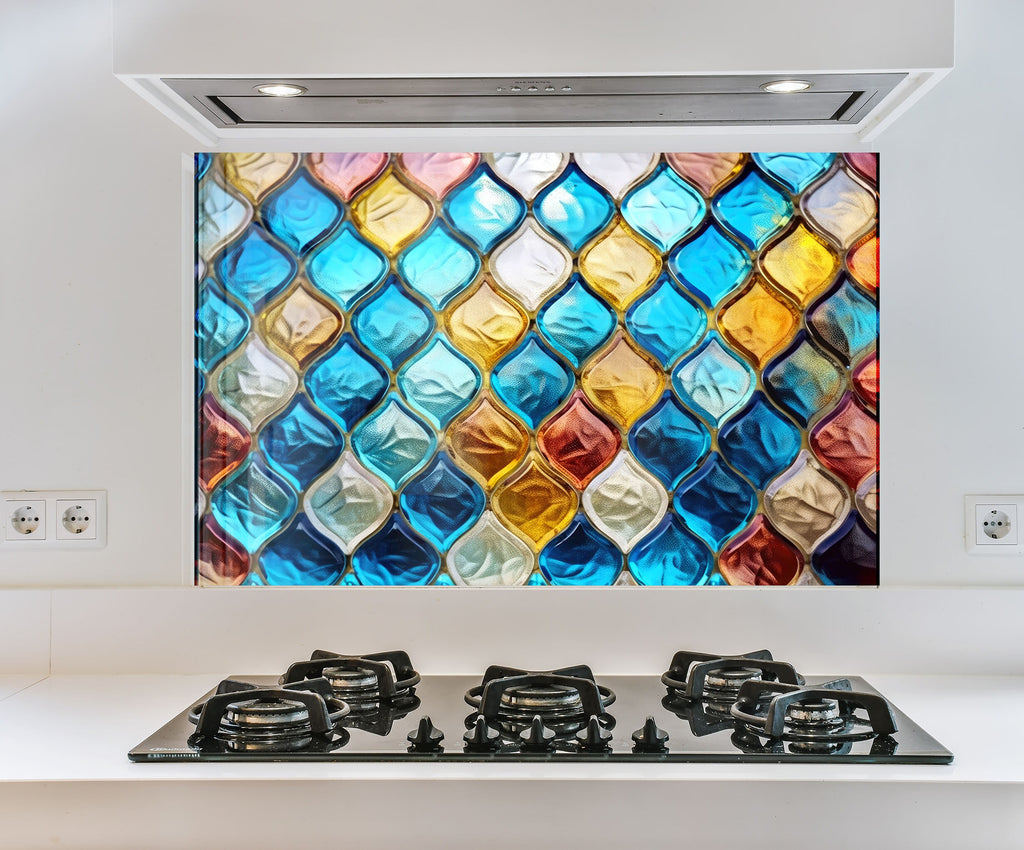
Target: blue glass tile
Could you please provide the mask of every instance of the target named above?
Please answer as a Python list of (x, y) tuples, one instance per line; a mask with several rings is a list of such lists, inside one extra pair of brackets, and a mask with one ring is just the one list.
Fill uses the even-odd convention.
[(210, 499), (211, 511), (221, 526), (247, 550), (252, 553), (283, 527), (296, 509), (298, 502), (294, 493), (284, 480), (271, 470), (255, 452), (249, 456), (245, 463), (213, 492)]
[(197, 370), (195, 373), (196, 398), (201, 399), (205, 390), (206, 384), (204, 374)]
[(421, 468), (436, 448), (437, 442), (435, 432), (408, 410), (401, 402), (396, 394), (391, 394), (379, 408), (354, 429), (351, 439), (351, 445), (362, 463), (385, 481), (392, 490), (397, 490)]
[(307, 391), (320, 409), (327, 413), (348, 433), (383, 397), (389, 385), (388, 373), (364, 352), (351, 334), (344, 334), (330, 353), (305, 374), (305, 384)]
[(712, 205), (716, 217), (750, 247), (760, 250), (770, 237), (781, 230), (792, 218), (793, 206), (789, 198), (765, 180), (755, 170), (750, 170), (742, 180), (733, 184), (717, 196)]
[(681, 484), (674, 497), (674, 506), (689, 528), (714, 549), (720, 549), (723, 543), (746, 525), (755, 513), (757, 497), (753, 489), (716, 454), (712, 454), (696, 473)]
[(355, 574), (350, 572), (343, 577), (339, 585), (346, 586), (359, 586), (359, 581)]
[(382, 528), (362, 544), (352, 556), (353, 572), (361, 585), (428, 585), (440, 570), (440, 557), (436, 551), (412, 530), (401, 514), (394, 514)]
[(260, 554), (259, 562), (268, 584), (278, 586), (311, 585), (331, 585), (337, 582), (345, 568), (345, 555), (336, 545), (321, 535), (304, 515), (299, 513), (289, 527), (271, 541)]
[(794, 193), (799, 193), (818, 177), (828, 171), (835, 157), (834, 153), (803, 152), (797, 153), (777, 152), (779, 153), (753, 153), (753, 159), (761, 169), (783, 183)]
[(204, 152), (198, 152), (194, 154), (195, 170), (195, 178), (197, 182), (205, 175), (212, 161), (212, 155)]
[(455, 465), (444, 451), (437, 454), (429, 466), (406, 485), (400, 497), (401, 508), (412, 527), (441, 550), (445, 550), (477, 521), (484, 510), (486, 498), (482, 489)]
[(671, 391), (666, 391), (659, 403), (633, 426), (628, 436), (629, 447), (639, 462), (660, 480), (667, 490), (672, 491), (683, 477), (693, 470), (710, 449), (711, 435), (707, 428), (683, 406)]
[(726, 586), (727, 584), (724, 578), (720, 573), (715, 573), (707, 583), (708, 586)]
[(613, 542), (599, 532), (582, 513), (578, 513), (567, 528), (547, 544), (537, 560), (545, 578), (553, 585), (612, 585), (620, 573), (623, 565), (623, 555)]
[(342, 209), (336, 200), (302, 169), (289, 182), (270, 196), (262, 205), (262, 218), (267, 228), (298, 254), (304, 254), (330, 231), (342, 217)]
[(438, 221), (431, 225), (425, 234), (405, 251), (398, 263), (399, 272), (412, 290), (424, 296), (438, 312), (456, 295), (461, 292), (474, 280), (481, 268), (481, 262), (477, 253), (455, 238), (444, 224)]
[(353, 317), (353, 325), (361, 343), (393, 370), (399, 366), (417, 349), (423, 344), (435, 327), (434, 317), (427, 309), (408, 294), (397, 277), (392, 275), (384, 289), (361, 305)]
[(681, 361), (674, 371), (672, 377), (673, 385), (683, 403), (707, 418), (716, 427), (720, 426), (723, 420), (746, 403), (752, 394), (756, 384), (756, 378), (750, 366), (723, 343), (717, 332), (711, 330), (698, 350)]
[(574, 376), (543, 343), (536, 333), (531, 332), (517, 348), (496, 364), (491, 377), (491, 384), (498, 397), (531, 427), (535, 428), (567, 398), (574, 384)]
[(630, 191), (622, 203), (622, 214), (628, 224), (652, 242), (664, 253), (698, 226), (706, 211), (704, 200), (699, 193), (667, 165), (660, 165), (647, 181)]
[(728, 423), (720, 432), (718, 438), (720, 450), (729, 463), (753, 482), (758, 488), (763, 489), (771, 479), (786, 469), (796, 457), (801, 446), (801, 434), (794, 424), (779, 413), (768, 401), (763, 393), (757, 392), (748, 406)]
[(669, 268), (685, 287), (696, 295), (709, 307), (715, 307), (726, 295), (740, 287), (746, 279), (752, 268), (751, 261), (746, 251), (729, 238), (716, 226), (712, 224), (673, 252), (669, 259)]
[(259, 435), (260, 448), (270, 464), (289, 478), (293, 484), (304, 490), (340, 456), (344, 441), (333, 425), (310, 404), (304, 395), (298, 393), (285, 411), (265, 425)]
[(841, 284), (809, 311), (809, 322), (824, 342), (834, 351), (841, 356), (847, 365), (859, 359), (860, 355), (876, 342), (878, 335), (878, 313), (875, 303), (844, 279)]
[(545, 339), (577, 368), (608, 339), (616, 325), (616, 317), (610, 308), (587, 288), (579, 274), (574, 274), (568, 285), (547, 302), (540, 310), (537, 317), (537, 325)]
[(444, 573), (439, 576), (433, 584), (436, 586), (447, 586), (452, 587), (456, 584), (448, 574)]
[(793, 344), (765, 369), (763, 376), (764, 385), (773, 401), (795, 417), (805, 427), (813, 417), (839, 397), (845, 386), (844, 372), (830, 359), (812, 344), (806, 334), (801, 331), (796, 337)]
[(503, 238), (514, 230), (526, 215), (526, 205), (519, 196), (494, 179), (487, 167), (482, 167), (469, 179), (461, 183), (449, 196), (445, 203), (445, 212), (454, 229), (468, 238), (482, 252), (488, 252)]
[(307, 260), (306, 271), (313, 284), (348, 311), (357, 301), (381, 282), (387, 274), (389, 266), (386, 257), (377, 249), (361, 237), (351, 223), (345, 222), (332, 237)]
[(196, 314), (197, 358), (199, 367), (205, 371), (210, 371), (243, 341), (249, 331), (251, 325), (249, 317), (242, 310), (229, 300), (212, 279), (207, 279), (202, 285), (199, 293)]
[(713, 555), (704, 544), (690, 533), (673, 513), (669, 512), (655, 529), (632, 549), (628, 557), (628, 566), (633, 577), (642, 585), (678, 585), (693, 586), (706, 584), (713, 567)]
[(533, 573), (529, 578), (526, 583), (527, 586), (547, 586), (547, 583), (541, 574), (537, 573)]
[(823, 582), (830, 585), (878, 585), (878, 540), (856, 512), (852, 512), (840, 528), (820, 544), (812, 556), (811, 565)]
[(575, 165), (570, 165), (562, 173), (557, 180), (542, 190), (534, 201), (533, 208), (537, 221), (575, 252), (606, 226), (611, 219), (615, 208), (607, 194)]
[(481, 375), (475, 366), (459, 352), (441, 335), (436, 335), (432, 342), (402, 368), (397, 377), (397, 385), (409, 403), (441, 430), (445, 429), (454, 417), (465, 408), (480, 389), (482, 382)]
[(296, 273), (297, 267), (292, 257), (278, 246), (258, 224), (251, 224), (240, 238), (218, 257), (216, 264), (217, 275), (227, 292), (247, 305), (254, 313), (259, 312), (263, 304), (275, 297), (290, 283)]
[(659, 360), (663, 367), (668, 368), (687, 350), (701, 338), (707, 326), (707, 313), (682, 293), (672, 282), (667, 275), (663, 275), (651, 290), (630, 307), (626, 315), (626, 326), (636, 341)]

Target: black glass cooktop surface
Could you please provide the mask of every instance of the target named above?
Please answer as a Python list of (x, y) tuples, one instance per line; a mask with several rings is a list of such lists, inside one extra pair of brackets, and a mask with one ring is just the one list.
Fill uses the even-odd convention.
[[(236, 676), (229, 684), (202, 697), (129, 752), (130, 760), (144, 762), (191, 760), (228, 761), (466, 761), (687, 762), (950, 763), (953, 754), (860, 677), (800, 677), (799, 685), (782, 682), (750, 683), (720, 699), (714, 684), (698, 698), (688, 699), (667, 688), (658, 676), (598, 676), (593, 689), (578, 682), (590, 669), (581, 667), (535, 675), (505, 668), (490, 668), (484, 680), (471, 676), (425, 676), (394, 699), (345, 702), (331, 698), (322, 678), (303, 682), (315, 693), (280, 697), (278, 676)], [(514, 684), (506, 688), (487, 681), (506, 675)], [(329, 695), (323, 699), (314, 695), (319, 688)]]

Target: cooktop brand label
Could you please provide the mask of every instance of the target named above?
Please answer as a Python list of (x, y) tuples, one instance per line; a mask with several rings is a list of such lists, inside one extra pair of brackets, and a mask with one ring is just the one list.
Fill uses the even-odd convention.
[(196, 155), (197, 584), (394, 585), (877, 584), (878, 310), (877, 155), (869, 153), (494, 153), (228, 153)]

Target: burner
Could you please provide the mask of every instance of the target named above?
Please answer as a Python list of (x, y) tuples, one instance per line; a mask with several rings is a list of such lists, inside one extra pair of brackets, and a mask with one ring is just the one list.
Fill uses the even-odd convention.
[(730, 713), (756, 735), (800, 744), (799, 750), (809, 752), (825, 752), (832, 745), (890, 735), (897, 730), (890, 707), (884, 698), (876, 694), (853, 692), (849, 680), (839, 679), (813, 687), (806, 687), (776, 682), (750, 681), (741, 686), (737, 699)]
[[(545, 672), (533, 672), (519, 669), (493, 666), (486, 670), (482, 683), (466, 692), (465, 701), (476, 709), (486, 722), (496, 724), (509, 734), (515, 735), (532, 724), (537, 717), (558, 736), (571, 735), (585, 726), (590, 716), (597, 716), (608, 729), (615, 724), (605, 708), (615, 700), (615, 694), (609, 688), (598, 685), (590, 668), (582, 665)], [(468, 718), (471, 725), (476, 719), (477, 713)]]
[(683, 703), (690, 701), (707, 701), (711, 712), (726, 716), (742, 685), (749, 681), (778, 681), (800, 685), (804, 681), (791, 664), (775, 661), (767, 649), (736, 656), (720, 656), (682, 651), (674, 655), (668, 671), (661, 677), (668, 690), (671, 700)]
[(420, 680), (420, 675), (413, 669), (408, 653), (396, 651), (353, 656), (340, 654), (316, 649), (309, 660), (293, 663), (281, 678), (282, 685), (319, 677), (327, 679), (335, 697), (349, 703), (354, 714), (374, 713), (381, 705), (400, 706), (411, 712), (419, 703), (413, 695), (415, 686)]
[(189, 710), (188, 718), (197, 728), (189, 742), (197, 749), (221, 748), (234, 752), (294, 752), (327, 745), (341, 746), (347, 738), (337, 734), (339, 721), (351, 711), (347, 704), (333, 697), (329, 684), (322, 678), (280, 688), (265, 688), (245, 682), (226, 680), (220, 683), (216, 694)]

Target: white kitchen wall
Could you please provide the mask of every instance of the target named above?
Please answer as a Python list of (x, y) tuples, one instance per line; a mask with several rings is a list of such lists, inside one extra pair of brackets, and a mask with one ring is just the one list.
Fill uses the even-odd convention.
[[(0, 12), (0, 192), (0, 236), (4, 249), (0, 288), (0, 488), (104, 488), (109, 494), (108, 546), (91, 552), (13, 550), (0, 544), (0, 586), (181, 586), (191, 494), (182, 485), (182, 465), (188, 463), (188, 412), (182, 410), (183, 359), (191, 356), (182, 336), (182, 155), (195, 149), (192, 140), (111, 75), (111, 13), (105, 0), (5, 1)], [(957, 9), (957, 68), (931, 93), (876, 141), (882, 156), (882, 530), (882, 585), (1024, 585), (1024, 558), (969, 558), (961, 542), (964, 493), (1024, 493), (1024, 365), (1021, 361), (1024, 290), (1015, 261), (1024, 184), (1018, 153), (1024, 146), (1024, 118), (1015, 103), (1024, 84), (1017, 41), (1024, 28), (1024, 6), (1009, 0), (964, 0)], [(680, 137), (676, 149), (701, 148), (701, 138)]]

